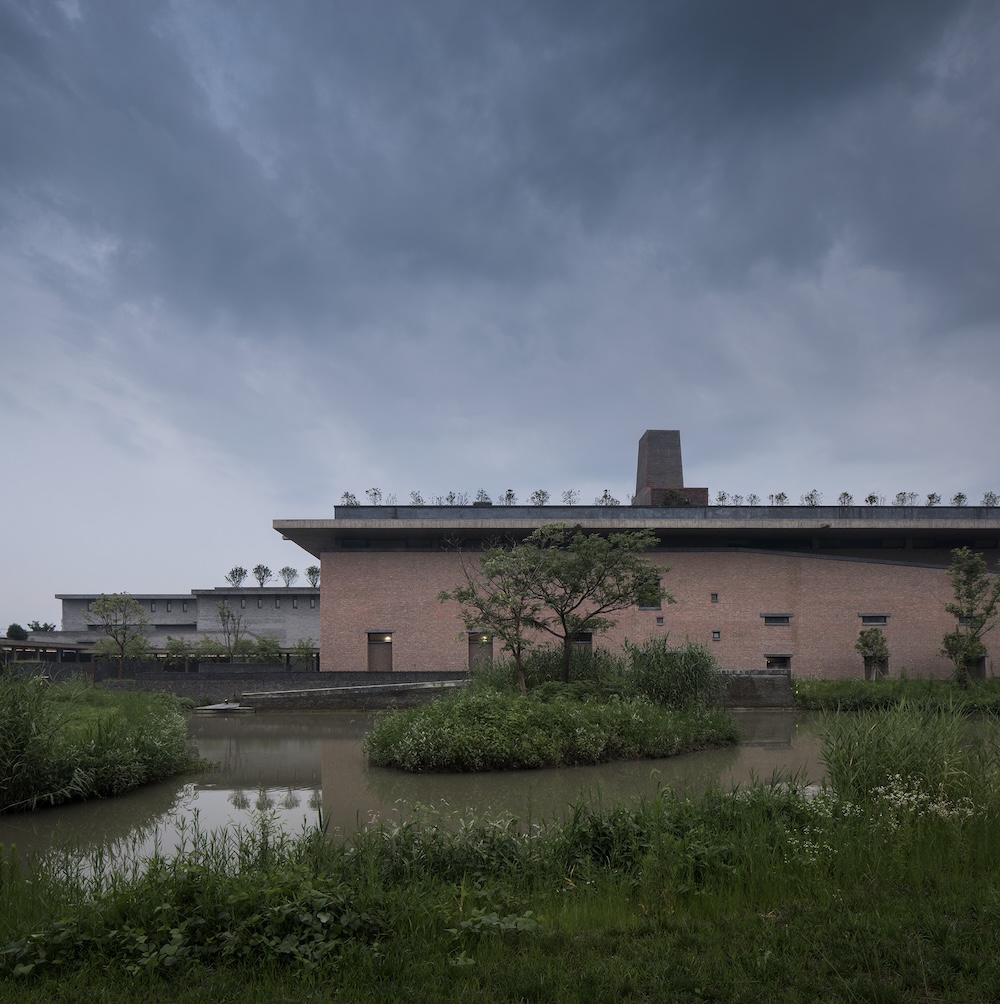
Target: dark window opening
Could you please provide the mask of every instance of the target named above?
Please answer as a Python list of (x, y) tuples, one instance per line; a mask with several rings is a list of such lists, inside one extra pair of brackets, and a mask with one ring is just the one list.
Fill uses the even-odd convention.
[(765, 663), (767, 669), (790, 669), (791, 655), (765, 655)]
[(711, 603), (719, 603), (719, 594), (716, 592), (712, 592), (710, 595), (710, 599)]
[(790, 624), (791, 614), (761, 614), (765, 625), (771, 626), (784, 625)]
[(721, 641), (721, 630), (712, 630), (712, 641)]
[(860, 614), (863, 625), (887, 625), (889, 614)]

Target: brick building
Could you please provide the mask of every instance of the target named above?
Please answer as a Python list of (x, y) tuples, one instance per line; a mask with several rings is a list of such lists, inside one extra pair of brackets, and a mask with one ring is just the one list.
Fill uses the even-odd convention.
[[(499, 538), (522, 538), (543, 523), (564, 522), (596, 532), (652, 529), (660, 540), (649, 559), (664, 570), (661, 582), (677, 602), (620, 613), (617, 626), (594, 643), (616, 650), (623, 642), (668, 634), (672, 641), (697, 640), (711, 647), (723, 669), (740, 670), (789, 667), (795, 675), (824, 677), (863, 676), (862, 660), (853, 648), (861, 628), (879, 626), (890, 647), (890, 672), (924, 676), (948, 676), (952, 666), (939, 654), (942, 636), (955, 625), (943, 606), (952, 597), (947, 571), (953, 547), (968, 546), (983, 553), (991, 567), (997, 563), (1000, 509), (983, 507), (844, 506), (708, 506), (708, 489), (684, 487), (678, 431), (650, 429), (640, 440), (635, 501), (632, 506), (337, 506), (333, 519), (274, 520), (275, 529), (320, 560), (322, 571), (320, 630), (322, 671), (386, 670), (461, 671), (493, 651), (490, 639), (465, 630), (456, 603), (439, 603), (437, 595), (461, 582), (461, 555)], [(993, 674), (992, 658), (1000, 639), (988, 634), (985, 672)]]

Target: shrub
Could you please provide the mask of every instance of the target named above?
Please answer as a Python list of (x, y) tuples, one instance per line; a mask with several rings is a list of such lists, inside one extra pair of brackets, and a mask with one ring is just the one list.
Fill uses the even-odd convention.
[(659, 707), (642, 698), (614, 699), (604, 702), (574, 700), (554, 690), (545, 692), (548, 699), (475, 691), (430, 702), (416, 708), (386, 714), (378, 719), (363, 744), (372, 764), (414, 771), (470, 771), (531, 768), (601, 762), (614, 759), (669, 756), (678, 753), (736, 742), (736, 727), (726, 715), (704, 711), (678, 712)]
[(667, 707), (680, 708), (717, 705), (723, 696), (725, 685), (712, 653), (702, 644), (690, 641), (680, 648), (671, 648), (667, 638), (654, 638), (639, 645), (627, 644), (626, 649), (631, 662), (631, 670), (636, 691), (653, 701)]
[(186, 726), (178, 701), (169, 695), (136, 692), (113, 694), (79, 684), (65, 683), (50, 687), (41, 686), (39, 679), (0, 678), (0, 811), (32, 809), (41, 804), (55, 804), (74, 799), (120, 794), (140, 785), (168, 777), (192, 768), (197, 761), (189, 749)]

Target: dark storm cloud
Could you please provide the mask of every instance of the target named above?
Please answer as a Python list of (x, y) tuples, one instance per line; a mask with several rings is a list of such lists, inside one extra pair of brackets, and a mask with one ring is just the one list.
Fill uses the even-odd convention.
[[(218, 5), (83, 4), (75, 20), (50, 7), (6, 8), (4, 128), (13, 154), (3, 158), (4, 182), (21, 196), (17, 207), (109, 233), (117, 243), (110, 276), (120, 294), (160, 296), (202, 323), (225, 317), (253, 329), (305, 324), (333, 309), (348, 327), (397, 283), (476, 280), (529, 288), (561, 276), (574, 235), (626, 230), (640, 220), (663, 241), (665, 261), (700, 277), (740, 279), (761, 258), (806, 268), (847, 231), (867, 250), (929, 275), (944, 260), (949, 281), (967, 286), (966, 257), (981, 254), (992, 228), (969, 250), (959, 238), (976, 216), (990, 178), (964, 170), (938, 141), (946, 127), (920, 134), (911, 121), (913, 99), (933, 86), (926, 60), (952, 26), (962, 27), (962, 6), (936, 3), (697, 3), (672, 4), (295, 4), (254, 10)], [(910, 165), (899, 184), (872, 185), (872, 160), (891, 166), (894, 157)], [(846, 117), (855, 104), (882, 101), (894, 121)], [(954, 103), (971, 101), (961, 74), (951, 82)], [(928, 191), (956, 196), (932, 211)]]

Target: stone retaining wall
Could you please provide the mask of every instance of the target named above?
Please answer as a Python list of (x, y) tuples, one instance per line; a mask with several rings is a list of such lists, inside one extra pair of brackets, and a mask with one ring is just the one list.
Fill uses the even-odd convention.
[(728, 707), (767, 708), (794, 707), (795, 701), (791, 686), (791, 674), (789, 670), (722, 670), (727, 686), (724, 704)]

